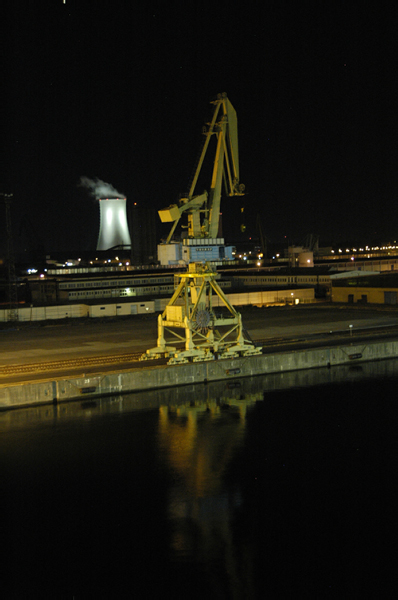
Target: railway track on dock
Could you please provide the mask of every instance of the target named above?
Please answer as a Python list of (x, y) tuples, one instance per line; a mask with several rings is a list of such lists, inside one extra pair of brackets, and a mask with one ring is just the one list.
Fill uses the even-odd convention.
[[(46, 361), (18, 364), (0, 365), (0, 384), (8, 378), (16, 378), (20, 379), (26, 376), (36, 377), (53, 373), (65, 373), (79, 371), (84, 375), (101, 369), (112, 370), (112, 367), (123, 369), (149, 369), (156, 365), (165, 364), (168, 359), (164, 358), (151, 360), (147, 362), (139, 362), (142, 351), (121, 354), (88, 356), (70, 359), (62, 359), (54, 361)], [(388, 338), (397, 336), (398, 331), (396, 327), (381, 329), (381, 328), (357, 330), (352, 337), (347, 331), (341, 331), (288, 338), (270, 338), (253, 340), (256, 346), (262, 346), (264, 354), (308, 347), (315, 347), (321, 345), (328, 345), (332, 346), (340, 344), (344, 340), (353, 343), (363, 342), (380, 336)]]
[(4, 365), (0, 366), (0, 382), (2, 377), (14, 376), (28, 374), (44, 373), (48, 372), (94, 368), (113, 365), (117, 366), (128, 365), (132, 363), (137, 363), (142, 352), (137, 352), (120, 355), (96, 356), (45, 362)]

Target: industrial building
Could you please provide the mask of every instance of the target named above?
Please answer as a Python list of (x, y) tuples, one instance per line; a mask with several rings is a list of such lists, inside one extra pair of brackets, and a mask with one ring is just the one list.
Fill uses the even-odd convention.
[(296, 269), (279, 269), (271, 272), (267, 272), (261, 269), (227, 271), (221, 271), (224, 278), (231, 281), (231, 286), (235, 289), (245, 288), (250, 289), (279, 289), (282, 287), (291, 287), (310, 288), (314, 289), (316, 297), (328, 297), (330, 293), (331, 277), (330, 273), (322, 269), (313, 268), (309, 272), (307, 268), (298, 268)]
[(68, 302), (90, 301), (90, 303), (103, 302), (104, 299), (128, 299), (134, 297), (147, 297), (154, 298), (162, 296), (171, 296), (174, 290), (174, 273), (157, 273), (153, 274), (108, 276), (84, 277), (51, 277), (37, 278), (26, 281), (32, 303), (36, 305), (46, 304), (50, 305)]
[(154, 265), (157, 261), (157, 214), (155, 209), (142, 206), (134, 202), (130, 207), (128, 212), (129, 218), (131, 237), (131, 265)]
[(398, 273), (386, 273), (358, 272), (354, 274), (350, 273), (331, 276), (332, 288), (332, 301), (336, 302), (352, 304), (365, 304), (369, 303), (373, 304), (396, 305), (398, 302)]

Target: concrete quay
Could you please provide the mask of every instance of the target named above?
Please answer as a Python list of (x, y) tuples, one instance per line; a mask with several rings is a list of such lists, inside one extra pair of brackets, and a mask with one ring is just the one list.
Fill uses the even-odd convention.
[[(333, 345), (321, 339), (316, 347), (299, 348), (291, 347), (288, 351), (278, 347), (264, 355), (171, 366), (154, 364), (149, 368), (144, 362), (142, 368), (128, 369), (114, 369), (97, 373), (78, 374), (65, 377), (53, 374), (38, 381), (28, 380), (22, 382), (0, 381), (0, 411), (20, 407), (79, 400), (166, 388), (170, 388), (254, 376), (297, 371), (341, 365), (354, 365), (365, 362), (382, 360), (398, 357), (398, 334), (371, 339), (352, 336), (342, 339)], [(309, 335), (333, 330), (347, 332), (347, 313), (343, 314), (335, 311), (323, 313), (310, 310), (273, 313), (274, 320), (290, 321), (289, 333), (274, 325), (272, 336), (269, 333), (272, 317), (271, 313), (257, 313), (249, 330), (254, 340), (264, 338), (264, 321), (268, 322), (268, 336), (292, 340), (305, 333)], [(394, 328), (398, 321), (396, 313), (387, 313), (358, 311), (356, 321), (350, 313), (348, 321), (354, 321), (356, 329), (384, 327)], [(47, 336), (38, 335), (35, 344), (30, 338), (31, 350), (28, 360), (37, 361), (38, 357), (49, 354), (45, 341)], [(66, 334), (61, 328), (56, 336), (53, 331), (46, 343), (51, 347)], [(14, 336), (14, 363), (18, 352), (18, 332), (1, 332)], [(4, 355), (0, 351), (0, 364), (13, 364)], [(80, 340), (79, 348), (74, 352), (70, 348), (67, 354), (85, 353)], [(126, 351), (126, 343), (115, 344), (115, 350)], [(148, 323), (144, 324), (143, 331), (148, 345)], [(108, 354), (109, 347), (103, 334), (99, 345), (105, 345)], [(129, 351), (138, 348), (136, 340), (130, 342)], [(27, 336), (23, 336), (20, 340), (23, 348)], [(250, 318), (245, 320), (245, 326), (249, 322)], [(50, 351), (52, 357), (57, 353)], [(92, 351), (92, 345), (90, 341), (89, 346)]]
[(152, 368), (120, 371), (69, 378), (54, 378), (47, 380), (4, 386), (0, 387), (0, 411), (13, 408), (91, 398), (182, 386), (261, 375), (288, 372), (325, 367), (331, 368), (338, 365), (351, 365), (398, 357), (398, 339), (386, 339), (377, 341), (307, 349), (257, 356), (171, 366), (164, 365)]

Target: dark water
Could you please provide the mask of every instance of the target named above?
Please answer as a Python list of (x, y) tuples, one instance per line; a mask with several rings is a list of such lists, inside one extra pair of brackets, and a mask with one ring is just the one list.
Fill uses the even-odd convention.
[(397, 361), (385, 361), (352, 369), (321, 370), (183, 388), (174, 390), (0, 413), (0, 447), (2, 498), (2, 598), (267, 598), (388, 598), (396, 565), (396, 549), (398, 441)]

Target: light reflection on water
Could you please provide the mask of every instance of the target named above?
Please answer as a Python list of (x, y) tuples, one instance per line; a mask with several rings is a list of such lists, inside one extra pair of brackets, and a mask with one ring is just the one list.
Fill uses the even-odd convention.
[[(390, 483), (395, 471), (398, 453), (395, 441), (395, 390), (398, 361), (363, 364), (357, 367), (289, 373), (78, 402), (0, 412), (0, 449), (4, 515), (8, 516), (2, 545), (9, 550), (5, 565), (11, 597), (74, 597), (123, 597), (134, 592), (134, 597), (159, 597), (159, 583), (178, 597), (252, 598), (311, 591), (317, 598), (329, 593), (369, 588), (373, 579), (358, 574), (384, 546), (378, 539), (385, 533), (386, 498), (391, 497)], [(137, 591), (142, 584), (146, 588), (142, 595)]]
[(212, 551), (221, 545), (227, 549), (232, 543), (229, 522), (234, 510), (241, 502), (239, 490), (234, 492), (226, 489), (224, 484), (225, 474), (235, 454), (244, 442), (246, 403), (243, 399), (238, 405), (219, 405), (195, 407), (179, 407), (174, 410), (164, 407), (160, 408), (159, 448), (172, 474), (172, 484), (168, 491), (168, 516), (172, 529), (170, 547), (175, 558), (193, 558), (198, 564), (217, 558)]

